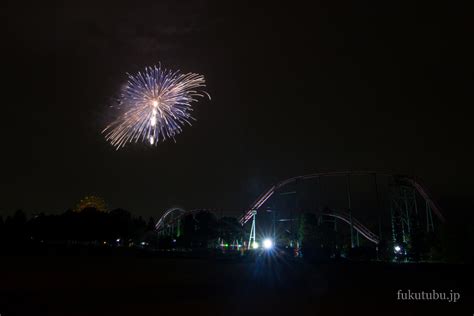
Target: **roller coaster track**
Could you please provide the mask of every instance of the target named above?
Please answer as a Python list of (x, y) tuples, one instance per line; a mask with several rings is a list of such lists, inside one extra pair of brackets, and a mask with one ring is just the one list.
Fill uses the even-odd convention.
[[(417, 179), (409, 176), (401, 175), (396, 175), (387, 173), (363, 172), (339, 172), (317, 173), (294, 177), (283, 180), (272, 186), (262, 193), (252, 205), (240, 220), (241, 225), (245, 224), (253, 217), (253, 211), (257, 211), (272, 197), (275, 192), (285, 186), (300, 180), (305, 180), (323, 177), (363, 175), (374, 175), (394, 178), (398, 183), (407, 185), (413, 187), (426, 202), (439, 219), (444, 223), (444, 217), (439, 206), (433, 200), (426, 187)], [(332, 217), (342, 220), (350, 225), (351, 223), (354, 229), (368, 240), (376, 244), (380, 243), (380, 238), (347, 212), (330, 210), (320, 212), (320, 215)], [(188, 214), (203, 211), (216, 211), (207, 209), (197, 209), (188, 211), (175, 207), (167, 210), (161, 217), (155, 225), (155, 229), (159, 232), (174, 224), (183, 217)], [(170, 222), (165, 221), (171, 217)]]
[(333, 211), (329, 212), (324, 212), (320, 214), (323, 215), (332, 217), (337, 218), (345, 222), (350, 225), (352, 219), (353, 228), (368, 240), (376, 244), (377, 244), (381, 241), (380, 240), (379, 236), (375, 234), (371, 231), (365, 226), (356, 219), (346, 212), (336, 211)]
[(416, 178), (404, 175), (397, 175), (385, 173), (369, 172), (364, 171), (360, 172), (339, 172), (317, 173), (294, 177), (281, 181), (272, 186), (261, 194), (248, 210), (244, 216), (240, 219), (240, 223), (244, 225), (252, 218), (253, 212), (258, 210), (277, 190), (287, 185), (297, 181), (323, 177), (343, 176), (362, 175), (372, 175), (392, 177), (399, 182), (405, 183), (413, 187), (427, 203), (431, 209), (442, 222), (444, 222), (444, 217), (439, 206), (434, 202), (425, 186)]
[[(208, 211), (212, 212), (217, 210), (205, 209), (198, 209), (187, 211), (180, 208), (170, 208), (163, 214), (155, 226), (155, 230), (159, 232), (175, 224), (182, 218), (186, 215), (202, 211)], [(352, 217), (353, 228), (363, 236), (370, 241), (376, 244), (380, 243), (379, 242), (379, 237), (373, 233), (366, 227), (356, 219)], [(319, 215), (337, 218), (349, 224), (351, 223), (351, 215), (347, 212), (340, 211), (326, 210)], [(166, 220), (171, 217), (172, 217), (170, 221), (166, 223)]]
[(186, 211), (180, 208), (175, 207), (169, 209), (163, 214), (155, 225), (155, 230), (160, 231), (165, 227), (165, 220), (175, 212), (179, 212), (181, 217)]
[[(175, 224), (175, 223), (186, 215), (203, 211), (215, 212), (217, 210), (209, 209), (195, 209), (187, 211), (181, 208), (177, 207), (174, 207), (169, 209), (163, 214), (155, 225), (155, 229), (158, 233), (164, 229), (168, 226)], [(170, 217), (172, 217), (170, 221), (167, 224), (166, 220)], [(177, 213), (178, 213), (177, 216), (173, 216)]]

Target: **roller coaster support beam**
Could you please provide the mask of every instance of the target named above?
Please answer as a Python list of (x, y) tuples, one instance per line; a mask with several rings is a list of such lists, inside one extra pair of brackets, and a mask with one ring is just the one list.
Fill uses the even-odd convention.
[(255, 220), (256, 222), (256, 216), (257, 212), (253, 210), (252, 215), (252, 224), (249, 238), (248, 249), (251, 249), (255, 243), (256, 241), (256, 225)]
[(351, 203), (350, 182), (350, 175), (348, 174), (346, 179), (347, 179), (346, 183), (347, 195), (348, 205), (348, 209), (350, 216), (350, 226), (351, 244), (351, 248), (354, 248), (355, 245), (354, 240), (354, 232), (353, 221)]

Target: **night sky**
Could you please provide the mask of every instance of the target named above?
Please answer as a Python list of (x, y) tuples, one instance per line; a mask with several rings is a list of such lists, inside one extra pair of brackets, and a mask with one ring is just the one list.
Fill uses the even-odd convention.
[[(270, 184), (287, 177), (321, 171), (369, 170), (414, 174), (422, 178), (437, 198), (449, 208), (457, 201), (472, 205), (474, 147), (472, 139), (473, 73), (472, 22), (467, 9), (446, 1), (443, 7), (430, 7), (411, 1), (406, 7), (390, 2), (355, 2), (351, 4), (314, 2), (314, 6), (298, 6), (290, 2), (280, 7), (222, 1), (115, 1), (99, 5), (97, 1), (67, 1), (48, 6), (43, 2), (2, 4), (2, 120), (2, 163), (0, 216), (21, 208), (30, 213), (39, 212), (58, 213), (74, 206), (83, 196), (93, 194), (103, 197), (111, 208), (122, 207), (137, 215), (158, 216), (166, 207), (244, 209)], [(195, 123), (173, 141), (151, 147), (144, 144), (131, 145), (118, 152), (105, 140), (101, 131), (111, 119), (110, 107), (126, 79), (125, 72), (133, 73), (159, 62), (169, 68), (205, 75), (212, 100), (195, 103)]]

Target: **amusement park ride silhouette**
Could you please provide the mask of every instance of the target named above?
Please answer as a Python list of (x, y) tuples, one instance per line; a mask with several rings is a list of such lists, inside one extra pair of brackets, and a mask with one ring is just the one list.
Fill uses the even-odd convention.
[[(256, 216), (263, 207), (277, 192), (281, 192), (283, 188), (309, 180), (316, 180), (319, 184), (319, 190), (321, 190), (321, 179), (329, 177), (345, 178), (346, 182), (345, 188), (347, 196), (347, 208), (343, 210), (332, 209), (327, 207), (318, 209), (313, 212), (319, 216), (329, 217), (349, 224), (352, 248), (356, 245), (355, 236), (359, 234), (371, 243), (378, 245), (381, 241), (381, 230), (379, 226), (379, 234), (375, 233), (360, 221), (353, 216), (351, 202), (352, 193), (350, 179), (357, 176), (373, 177), (376, 199), (379, 199), (378, 181), (381, 177), (388, 178), (390, 185), (390, 211), (391, 237), (394, 243), (406, 243), (410, 238), (414, 217), (421, 218), (424, 223), (422, 230), (426, 233), (434, 232), (435, 226), (433, 218), (433, 212), (441, 225), (445, 221), (442, 211), (433, 199), (427, 189), (420, 180), (409, 176), (386, 173), (368, 172), (335, 172), (317, 173), (294, 177), (283, 180), (270, 187), (260, 195), (250, 207), (244, 212), (239, 221), (242, 226), (250, 222), (252, 224), (247, 248), (256, 242)], [(157, 222), (155, 228), (158, 233), (165, 234), (174, 234), (177, 226), (182, 218), (187, 215), (202, 211), (214, 211), (212, 210), (198, 209), (187, 211), (180, 208), (169, 208)], [(319, 192), (319, 199), (322, 193)], [(419, 205), (421, 200), (423, 205)]]

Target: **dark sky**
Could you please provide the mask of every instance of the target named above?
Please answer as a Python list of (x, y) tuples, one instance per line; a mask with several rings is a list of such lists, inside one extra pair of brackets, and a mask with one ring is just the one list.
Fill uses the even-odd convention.
[[(69, 1), (47, 5), (43, 2), (2, 4), (2, 116), (1, 133), (2, 137), (1, 214), (7, 214), (18, 208), (31, 212), (59, 212), (71, 207), (83, 196), (93, 194), (103, 197), (111, 208), (122, 207), (142, 216), (156, 215), (169, 206), (239, 209), (247, 206), (270, 184), (290, 176), (320, 171), (363, 170), (391, 171), (419, 175), (440, 201), (472, 201), (474, 148), (472, 138), (473, 75), (472, 24), (468, 9), (446, 1), (443, 7), (428, 7), (412, 1), (406, 7), (392, 2), (316, 2), (311, 6), (298, 6), (289, 1), (283, 6), (259, 6), (251, 2), (205, 1), (187, 2), (169, 1)], [(158, 61), (167, 67), (205, 74), (212, 100), (195, 104), (196, 123), (177, 137), (177, 142), (162, 143), (156, 148), (144, 145), (131, 145), (118, 152), (99, 134), (110, 119), (110, 105), (126, 78), (125, 72), (135, 72)]]

